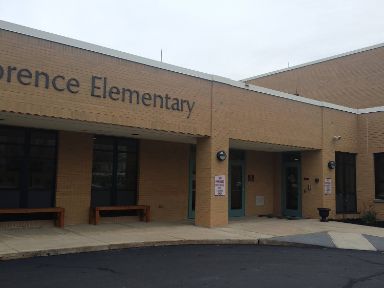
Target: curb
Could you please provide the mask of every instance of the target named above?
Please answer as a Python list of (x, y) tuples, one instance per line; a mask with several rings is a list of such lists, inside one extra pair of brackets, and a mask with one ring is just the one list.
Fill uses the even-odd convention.
[(259, 239), (252, 240), (242, 240), (224, 239), (222, 240), (185, 240), (163, 241), (140, 242), (124, 243), (103, 245), (91, 246), (87, 246), (67, 248), (62, 248), (48, 249), (32, 251), (9, 253), (0, 255), (0, 261), (4, 261), (37, 257), (51, 256), (69, 254), (115, 250), (131, 248), (166, 246), (191, 245), (259, 245)]
[(262, 238), (260, 239), (221, 239), (219, 240), (215, 239), (207, 240), (209, 239), (201, 240), (182, 240), (160, 241), (138, 242), (125, 243), (88, 246), (65, 248), (60, 248), (30, 251), (10, 253), (0, 255), (0, 261), (3, 261), (28, 258), (60, 255), (80, 253), (95, 252), (124, 249), (146, 247), (168, 246), (191, 245), (249, 245), (272, 246), (291, 247), (304, 248), (339, 249), (336, 247), (331, 247), (319, 245), (275, 240), (271, 238)]
[(294, 242), (282, 241), (265, 238), (263, 239), (259, 239), (259, 243), (257, 244), (264, 246), (279, 246), (288, 247), (307, 248), (313, 248), (332, 249), (338, 249), (335, 247), (330, 247), (319, 245), (313, 244), (309, 244)]

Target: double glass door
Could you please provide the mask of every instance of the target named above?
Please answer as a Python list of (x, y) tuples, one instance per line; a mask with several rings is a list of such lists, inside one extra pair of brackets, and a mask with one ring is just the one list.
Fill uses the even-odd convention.
[(136, 204), (137, 190), (137, 141), (133, 139), (120, 138), (101, 136), (96, 136), (94, 140), (93, 162), (92, 183), (92, 189), (91, 206), (98, 206), (132, 205)]
[(57, 135), (55, 131), (42, 130), (7, 126), (0, 126), (0, 208), (42, 208), (53, 207), (55, 202), (56, 166), (56, 151)]
[(302, 217), (301, 206), (301, 174), (300, 153), (288, 153), (283, 155), (283, 159), (282, 184), (283, 184), (282, 191), (282, 212), (284, 216), (297, 217)]

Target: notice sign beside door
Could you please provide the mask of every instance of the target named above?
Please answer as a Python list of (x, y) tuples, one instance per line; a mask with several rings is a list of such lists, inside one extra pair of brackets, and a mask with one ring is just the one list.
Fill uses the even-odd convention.
[(224, 196), (225, 194), (225, 175), (218, 175), (220, 176), (215, 176), (215, 190), (214, 195), (217, 196)]
[(325, 178), (324, 181), (324, 194), (328, 195), (331, 194), (332, 194), (332, 178)]

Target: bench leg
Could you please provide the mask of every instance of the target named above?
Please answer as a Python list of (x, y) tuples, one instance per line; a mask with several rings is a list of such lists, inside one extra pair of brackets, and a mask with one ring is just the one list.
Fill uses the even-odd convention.
[(94, 225), (98, 225), (100, 220), (100, 211), (96, 209), (95, 208), (94, 215)]
[(146, 222), (150, 222), (150, 208), (148, 205), (145, 210), (145, 218)]
[(57, 227), (64, 228), (64, 211), (60, 212), (57, 213), (56, 225)]
[(95, 224), (94, 215), (94, 209), (90, 208), (89, 213), (89, 224)]
[(145, 214), (145, 210), (143, 209), (144, 210), (139, 210), (138, 213), (139, 213), (139, 217), (140, 221), (144, 221)]

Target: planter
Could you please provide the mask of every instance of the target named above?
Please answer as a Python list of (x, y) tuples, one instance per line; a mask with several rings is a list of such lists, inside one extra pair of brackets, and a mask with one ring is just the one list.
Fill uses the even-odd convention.
[(323, 222), (328, 222), (327, 218), (329, 215), (329, 213), (331, 209), (329, 208), (317, 208), (319, 213), (320, 218), (321, 217), (320, 221)]

